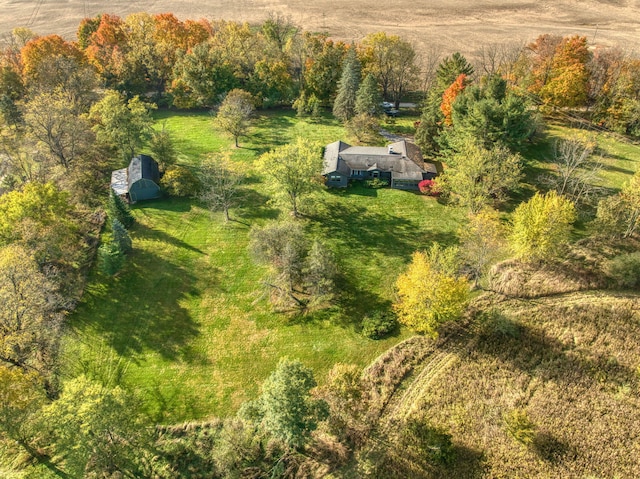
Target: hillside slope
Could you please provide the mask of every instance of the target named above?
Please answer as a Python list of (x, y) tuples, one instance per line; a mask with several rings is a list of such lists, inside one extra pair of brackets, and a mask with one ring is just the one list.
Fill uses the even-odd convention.
[[(469, 322), (445, 332), (437, 342), (424, 338), (413, 338), (398, 345), (404, 357), (412, 357), (411, 350), (419, 352), (410, 370), (383, 368), (379, 360), (364, 373), (386, 377), (386, 397), (378, 413), (378, 427), (361, 450), (359, 459), (376, 457), (377, 466), (387, 474), (404, 474), (412, 477), (491, 478), (525, 477), (529, 478), (640, 477), (640, 296), (636, 293), (589, 289), (581, 291), (560, 292), (549, 290), (546, 295), (535, 298), (518, 298), (490, 292), (476, 299), (471, 307)], [(406, 444), (406, 428), (416, 421), (451, 435), (455, 459), (451, 465), (435, 466)], [(528, 440), (518, 441), (515, 437), (524, 430), (531, 432)], [(385, 357), (398, 356), (398, 350), (385, 352)], [(519, 426), (512, 421), (514, 417), (526, 418)], [(391, 371), (398, 371), (395, 381)]]

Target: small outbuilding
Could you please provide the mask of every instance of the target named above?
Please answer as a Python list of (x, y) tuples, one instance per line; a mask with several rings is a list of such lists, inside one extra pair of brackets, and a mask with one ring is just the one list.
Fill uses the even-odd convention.
[(159, 185), (160, 176), (158, 163), (152, 157), (145, 155), (137, 155), (131, 161), (128, 167), (118, 170), (112, 172), (111, 187), (116, 194), (127, 197), (130, 202), (134, 203), (138, 201), (157, 198), (161, 196), (161, 191)]

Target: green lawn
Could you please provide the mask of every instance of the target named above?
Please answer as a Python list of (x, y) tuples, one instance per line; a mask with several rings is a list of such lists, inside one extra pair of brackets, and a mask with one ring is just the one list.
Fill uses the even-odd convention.
[[(265, 271), (254, 264), (247, 251), (249, 227), (279, 216), (279, 211), (269, 204), (260, 179), (253, 177), (245, 186), (241, 205), (231, 212), (235, 220), (225, 225), (221, 214), (211, 214), (190, 200), (162, 199), (133, 206), (137, 222), (131, 231), (135, 250), (124, 269), (112, 279), (93, 271), (81, 304), (70, 319), (71, 329), (64, 343), (64, 372), (68, 377), (85, 371), (106, 380), (122, 376), (125, 383), (142, 394), (147, 409), (158, 421), (173, 422), (234, 413), (242, 402), (257, 395), (261, 384), (283, 356), (297, 358), (314, 369), (319, 382), (337, 361), (364, 365), (409, 334), (405, 330), (383, 341), (367, 340), (357, 333), (360, 321), (367, 312), (391, 307), (394, 281), (415, 250), (427, 247), (433, 241), (454, 243), (463, 212), (414, 193), (386, 189), (370, 190), (357, 185), (342, 191), (321, 190), (307, 202), (303, 222), (309, 233), (323, 239), (339, 258), (341, 296), (329, 310), (294, 318), (272, 312), (259, 283)], [(252, 160), (261, 152), (301, 135), (325, 144), (345, 137), (342, 127), (330, 119), (315, 123), (299, 120), (291, 112), (271, 111), (261, 113), (249, 137), (241, 141), (242, 148), (232, 148), (232, 140), (213, 131), (208, 113), (156, 113), (176, 135), (182, 162), (196, 162), (201, 155), (229, 148), (235, 161), (245, 162), (250, 173)]]
[[(283, 356), (298, 358), (313, 368), (320, 383), (335, 362), (348, 362), (363, 366), (410, 333), (403, 331), (384, 341), (367, 340), (358, 334), (359, 321), (369, 311), (391, 307), (394, 281), (415, 250), (427, 248), (433, 241), (454, 244), (465, 212), (413, 193), (387, 189), (373, 190), (356, 185), (344, 190), (321, 190), (307, 201), (303, 222), (309, 233), (323, 239), (339, 258), (341, 296), (330, 309), (295, 319), (272, 312), (259, 283), (265, 271), (254, 264), (247, 251), (249, 227), (282, 215), (271, 203), (260, 180), (252, 171), (252, 161), (266, 150), (300, 136), (325, 144), (347, 137), (341, 124), (327, 117), (316, 123), (299, 119), (290, 111), (274, 110), (259, 113), (248, 137), (240, 140), (241, 148), (233, 148), (233, 140), (214, 131), (208, 112), (155, 112), (175, 135), (182, 163), (191, 165), (210, 152), (230, 151), (234, 160), (245, 164), (248, 177), (240, 206), (231, 212), (235, 221), (225, 224), (220, 213), (212, 215), (190, 200), (166, 199), (142, 203), (133, 207), (137, 222), (131, 231), (135, 250), (121, 273), (112, 279), (93, 271), (81, 304), (70, 320), (71, 329), (64, 342), (64, 375), (70, 376), (85, 372), (116, 382), (121, 375), (125, 383), (142, 394), (147, 410), (160, 422), (173, 422), (234, 413), (242, 402), (258, 395), (260, 385)], [(601, 136), (597, 138), (606, 166), (601, 186), (616, 188), (638, 167), (640, 148)], [(526, 181), (534, 183), (536, 175), (549, 169), (553, 139), (580, 133), (564, 126), (552, 125), (547, 128), (548, 137), (529, 146), (524, 152), (528, 164)], [(404, 118), (388, 129), (401, 133), (409, 129), (414, 118)]]
[(637, 171), (640, 164), (640, 145), (622, 139), (617, 135), (589, 131), (557, 123), (549, 123), (545, 127), (543, 137), (524, 148), (523, 155), (528, 161), (526, 181), (533, 184), (539, 174), (551, 171), (554, 154), (554, 145), (557, 140), (569, 138), (586, 138), (595, 140), (597, 146), (593, 154), (593, 159), (602, 163), (603, 167), (597, 186), (612, 190), (617, 190)]

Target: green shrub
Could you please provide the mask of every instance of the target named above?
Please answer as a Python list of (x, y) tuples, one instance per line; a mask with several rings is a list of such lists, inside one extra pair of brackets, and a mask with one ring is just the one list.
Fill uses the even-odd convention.
[(382, 311), (376, 311), (369, 315), (365, 316), (362, 321), (362, 328), (361, 333), (366, 337), (372, 339), (381, 339), (394, 331), (398, 326), (397, 319), (393, 313)]
[(377, 178), (373, 178), (373, 179), (365, 181), (365, 186), (368, 188), (376, 189), (385, 187), (389, 186), (389, 181), (385, 179)]
[(640, 252), (636, 252), (632, 253), (619, 255), (610, 260), (605, 266), (605, 270), (608, 275), (613, 278), (617, 285), (624, 288), (633, 288), (640, 285)]
[(509, 433), (515, 440), (525, 445), (529, 445), (532, 444), (535, 438), (535, 424), (530, 419), (526, 411), (522, 409), (515, 409), (504, 415), (504, 419)]
[(183, 197), (191, 197), (197, 195), (199, 188), (199, 182), (193, 173), (187, 168), (177, 165), (173, 165), (168, 167), (160, 181), (161, 186), (170, 196)]

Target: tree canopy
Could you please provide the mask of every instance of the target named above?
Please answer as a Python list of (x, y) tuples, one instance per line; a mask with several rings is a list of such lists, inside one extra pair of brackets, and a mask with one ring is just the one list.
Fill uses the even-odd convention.
[(452, 258), (455, 254), (455, 250), (440, 249), (436, 243), (429, 252), (415, 252), (406, 271), (399, 276), (396, 282), (398, 299), (394, 304), (394, 308), (398, 315), (398, 320), (415, 331), (437, 337), (437, 330), (440, 325), (460, 318), (466, 306), (469, 296), (469, 287), (465, 278), (458, 277), (452, 267)]
[(257, 168), (262, 173), (274, 195), (282, 199), (290, 206), (293, 216), (299, 216), (299, 204), (301, 199), (320, 185), (318, 179), (321, 172), (323, 162), (319, 146), (309, 142), (302, 138), (297, 138), (295, 142), (278, 147), (271, 151), (262, 155), (257, 162)]
[(562, 248), (569, 242), (573, 222), (576, 218), (575, 208), (572, 202), (559, 195), (553, 190), (543, 195), (537, 192), (528, 202), (519, 204), (513, 215), (513, 228), (510, 238), (510, 243), (517, 257), (526, 261), (537, 261), (549, 259), (556, 257), (562, 252)]

